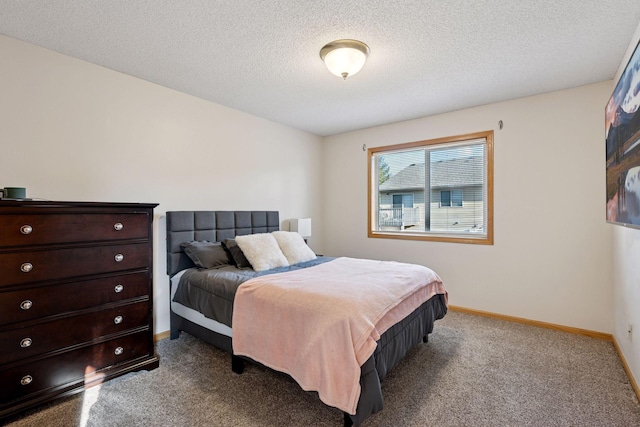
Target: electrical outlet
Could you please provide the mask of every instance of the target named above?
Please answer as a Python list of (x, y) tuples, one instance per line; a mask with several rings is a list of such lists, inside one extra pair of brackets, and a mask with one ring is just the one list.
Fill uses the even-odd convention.
[(632, 338), (632, 333), (633, 327), (632, 323), (629, 323), (628, 326), (628, 337), (630, 341)]

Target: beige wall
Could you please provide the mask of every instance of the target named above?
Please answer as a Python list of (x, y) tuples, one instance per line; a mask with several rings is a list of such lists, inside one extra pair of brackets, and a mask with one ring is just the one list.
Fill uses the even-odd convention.
[[(597, 84), (408, 121), (325, 138), (325, 181), (324, 192), (325, 250), (326, 254), (396, 260), (427, 265), (440, 274), (450, 293), (450, 304), (585, 329), (611, 333), (613, 324), (612, 268), (609, 254), (611, 245), (611, 227), (604, 220), (605, 178), (603, 128), (604, 107), (613, 86), (610, 81)], [(495, 129), (494, 246), (367, 238), (367, 156), (362, 144), (373, 147), (483, 131)], [(498, 120), (504, 120), (504, 130), (498, 130)]]
[[(639, 340), (625, 342), (627, 321), (633, 321), (640, 331), (640, 292), (639, 279), (640, 232), (604, 223), (604, 106), (614, 85), (607, 82), (334, 136), (321, 138), (18, 41), (0, 35), (0, 150), (0, 186), (26, 186), (30, 197), (59, 200), (158, 202), (154, 232), (156, 332), (168, 330), (168, 279), (165, 273), (164, 212), (181, 209), (279, 209), (282, 219), (306, 216), (314, 217), (312, 247), (327, 254), (399, 260), (432, 266), (443, 278), (451, 294), (451, 304), (615, 334), (635, 372), (640, 378)], [(366, 154), (361, 145), (378, 146), (474, 132), (495, 129), (495, 245), (489, 246), (366, 238)], [(497, 130), (498, 120), (504, 120), (504, 130)]]
[(29, 197), (56, 200), (142, 202), (160, 203), (156, 211), (154, 230), (154, 275), (155, 333), (169, 330), (168, 279), (165, 272), (165, 212), (169, 210), (240, 210), (262, 209), (279, 210), (282, 219), (312, 216), (314, 220), (310, 245), (321, 251), (322, 224), (319, 197), (321, 190), (321, 138), (119, 73), (0, 35), (0, 186), (26, 186)]
[[(613, 231), (612, 255), (614, 286), (614, 321), (613, 334), (637, 383), (640, 382), (640, 230), (614, 225), (610, 225)], [(639, 25), (619, 68), (614, 80), (617, 83), (640, 38), (640, 25)], [(633, 326), (632, 337), (627, 333), (630, 322)]]

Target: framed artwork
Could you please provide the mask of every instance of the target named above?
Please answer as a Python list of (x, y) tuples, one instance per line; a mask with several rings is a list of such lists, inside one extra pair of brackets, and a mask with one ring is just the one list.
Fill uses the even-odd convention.
[(640, 228), (640, 54), (639, 43), (624, 70), (605, 109), (606, 167), (606, 218), (608, 222)]

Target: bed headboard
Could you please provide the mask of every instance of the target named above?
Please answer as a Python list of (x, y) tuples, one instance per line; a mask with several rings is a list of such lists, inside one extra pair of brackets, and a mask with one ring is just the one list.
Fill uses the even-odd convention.
[(167, 275), (172, 276), (183, 269), (195, 266), (181, 248), (181, 243), (197, 240), (207, 240), (213, 242), (217, 242), (240, 235), (271, 232), (279, 230), (279, 213), (275, 211), (170, 211), (166, 213), (167, 238)]

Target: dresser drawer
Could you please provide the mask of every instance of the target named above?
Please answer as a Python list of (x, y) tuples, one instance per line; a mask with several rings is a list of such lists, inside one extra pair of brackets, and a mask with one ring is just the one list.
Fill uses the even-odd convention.
[(147, 295), (150, 290), (150, 281), (149, 272), (141, 272), (50, 286), (45, 286), (0, 293), (0, 325), (26, 321), (76, 310), (100, 306), (107, 303), (116, 302)]
[(74, 345), (85, 343), (101, 337), (148, 325), (149, 319), (150, 306), (148, 301), (136, 303), (70, 317), (22, 328), (15, 329), (0, 333), (0, 342), (4, 343), (0, 356), (0, 364), (6, 363)]
[(65, 214), (36, 214), (14, 215), (2, 215), (0, 219), (3, 231), (0, 237), (0, 247), (7, 246), (17, 246), (101, 241), (110, 240), (137, 239), (145, 239), (149, 237), (148, 225), (149, 217), (146, 212), (139, 213)]
[(150, 355), (154, 348), (149, 346), (149, 333), (144, 331), (95, 345), (83, 348), (8, 369), (0, 370), (0, 402), (4, 403), (37, 392), (63, 385), (73, 386), (75, 381), (80, 383), (75, 386), (81, 386), (84, 377), (91, 377), (91, 373), (117, 364), (126, 363), (134, 359)]
[(2, 269), (0, 276), (0, 286), (29, 283), (49, 280), (60, 279), (143, 268), (148, 267), (150, 260), (150, 249), (147, 243), (139, 244), (98, 246), (79, 248), (16, 252), (0, 254), (0, 265)]

